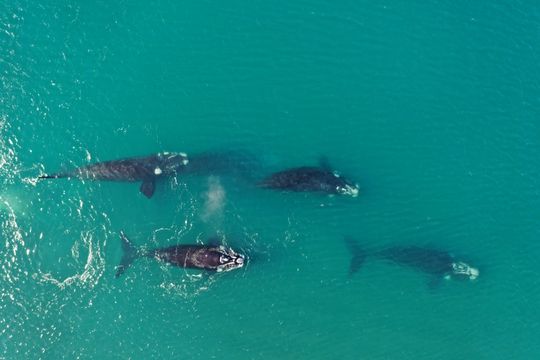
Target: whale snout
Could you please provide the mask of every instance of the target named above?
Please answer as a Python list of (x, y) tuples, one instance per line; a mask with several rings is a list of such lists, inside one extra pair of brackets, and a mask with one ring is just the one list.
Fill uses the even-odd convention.
[(229, 248), (220, 248), (221, 255), (219, 259), (220, 264), (217, 266), (216, 270), (219, 272), (228, 271), (240, 268), (244, 266), (245, 260), (245, 256), (241, 254), (236, 253), (236, 252)]
[(357, 197), (359, 194), (359, 189), (358, 185), (354, 184), (355, 185), (347, 184), (343, 186), (339, 186), (338, 189), (337, 189), (340, 194), (347, 195), (353, 197)]
[(479, 274), (479, 270), (477, 268), (471, 267), (470, 270), (469, 278), (472, 280), (476, 279), (477, 277), (478, 279)]
[(467, 278), (470, 280), (474, 280), (478, 278), (480, 273), (478, 269), (467, 264), (463, 262), (454, 262), (456, 263), (452, 263), (452, 267), (453, 275), (458, 277)]

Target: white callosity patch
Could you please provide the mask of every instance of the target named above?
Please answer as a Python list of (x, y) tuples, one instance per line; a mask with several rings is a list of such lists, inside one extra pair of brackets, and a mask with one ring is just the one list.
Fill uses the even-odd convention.
[(154, 169), (154, 174), (157, 175), (161, 175), (162, 173), (162, 172), (161, 168), (157, 167)]
[(178, 153), (178, 154), (183, 157), (182, 163), (183, 165), (187, 165), (189, 162), (187, 155), (187, 153), (183, 152), (182, 152)]
[(336, 189), (338, 192), (344, 195), (348, 195), (353, 197), (357, 197), (359, 193), (359, 189), (357, 185), (353, 186), (349, 185), (344, 186), (346, 187), (342, 187), (338, 186)]
[(464, 275), (468, 276), (470, 280), (475, 280), (479, 275), (479, 270), (463, 262), (455, 262), (457, 263), (452, 263), (453, 273), (459, 275)]
[(219, 265), (216, 269), (217, 272), (228, 271), (243, 267), (244, 263), (244, 256), (235, 252), (234, 250), (220, 246), (220, 251), (223, 253), (220, 257), (220, 261), (221, 265)]

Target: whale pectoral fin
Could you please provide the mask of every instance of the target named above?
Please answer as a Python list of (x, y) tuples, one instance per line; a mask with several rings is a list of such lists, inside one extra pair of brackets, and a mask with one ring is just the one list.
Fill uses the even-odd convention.
[(155, 189), (155, 181), (154, 179), (150, 179), (148, 180), (144, 180), (141, 185), (140, 190), (147, 198), (151, 198), (153, 196)]

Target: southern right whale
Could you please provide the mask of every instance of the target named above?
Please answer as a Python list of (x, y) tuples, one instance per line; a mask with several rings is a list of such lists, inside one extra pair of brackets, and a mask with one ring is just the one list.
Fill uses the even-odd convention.
[(357, 242), (349, 238), (345, 238), (346, 244), (349, 250), (352, 254), (352, 258), (350, 264), (349, 274), (351, 275), (358, 271), (368, 258), (388, 261), (399, 265), (408, 267), (422, 272), (431, 276), (430, 285), (436, 285), (440, 280), (452, 278), (474, 280), (478, 278), (479, 274), (479, 270), (462, 261), (445, 251), (415, 246), (396, 246), (368, 251), (360, 247)]
[(133, 182), (141, 181), (140, 191), (148, 198), (152, 198), (155, 188), (155, 180), (161, 177), (171, 175), (189, 163), (188, 158), (186, 154), (181, 152), (163, 152), (143, 157), (135, 157), (109, 161), (101, 162), (77, 168), (71, 171), (39, 176), (39, 179), (45, 179), (68, 178), (74, 177), (82, 179)]
[(263, 188), (278, 189), (299, 192), (308, 192), (308, 191), (347, 195), (354, 197), (358, 196), (359, 190), (358, 185), (353, 183), (346, 179), (337, 172), (331, 169), (324, 157), (318, 166), (308, 166), (293, 168), (274, 173), (259, 182), (258, 186)]
[(255, 178), (256, 174), (261, 171), (262, 166), (260, 158), (256, 155), (246, 150), (225, 149), (223, 150), (213, 150), (192, 154), (190, 152), (189, 162), (186, 166), (182, 168), (181, 174), (189, 174), (201, 176), (229, 176), (246, 180), (251, 181)]
[(245, 260), (245, 256), (236, 252), (230, 248), (216, 244), (205, 245), (195, 244), (185, 244), (147, 250), (148, 249), (137, 248), (131, 243), (125, 234), (122, 231), (120, 235), (122, 243), (123, 255), (120, 265), (117, 268), (115, 277), (119, 277), (133, 262), (136, 259), (142, 257), (152, 258), (178, 267), (198, 269), (219, 272), (224, 272), (243, 267)]

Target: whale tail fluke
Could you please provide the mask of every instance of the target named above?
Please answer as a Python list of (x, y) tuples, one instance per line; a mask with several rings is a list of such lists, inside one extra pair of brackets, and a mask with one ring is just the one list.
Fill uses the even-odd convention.
[(350, 263), (349, 271), (349, 275), (352, 275), (358, 271), (361, 267), (365, 261), (367, 254), (365, 250), (360, 247), (356, 241), (351, 238), (347, 237), (346, 236), (345, 241), (346, 245), (352, 255)]
[(129, 240), (122, 230), (120, 235), (123, 253), (123, 256), (119, 265), (116, 272), (115, 277), (117, 278), (124, 273), (124, 272), (133, 262), (139, 255), (139, 251), (137, 249)]

